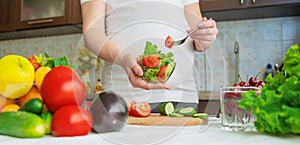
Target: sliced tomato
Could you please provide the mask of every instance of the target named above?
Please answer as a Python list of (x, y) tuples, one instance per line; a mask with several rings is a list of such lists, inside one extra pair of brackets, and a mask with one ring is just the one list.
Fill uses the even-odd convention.
[(160, 62), (160, 55), (158, 54), (152, 54), (154, 55), (150, 55), (144, 56), (142, 58), (142, 64), (147, 67), (149, 68), (153, 68), (158, 67), (158, 66)]
[(146, 117), (150, 115), (151, 111), (151, 107), (149, 103), (145, 102), (140, 102), (136, 104), (134, 110), (133, 108), (133, 112), (134, 116), (139, 117)]
[(131, 101), (129, 102), (128, 103), (128, 114), (129, 116), (133, 116), (134, 114), (133, 115), (133, 110), (134, 110), (137, 103), (135, 101)]
[(35, 57), (36, 56), (30, 56), (28, 59), (31, 63), (33, 66), (35, 70), (35, 71), (40, 67), (42, 66), (37, 62), (37, 61)]
[(168, 65), (165, 65), (161, 67), (160, 68), (156, 76), (160, 82), (165, 82), (167, 75), (167, 71)]
[(174, 41), (172, 37), (168, 35), (166, 39), (165, 40), (165, 46), (169, 48), (172, 48), (174, 44)]

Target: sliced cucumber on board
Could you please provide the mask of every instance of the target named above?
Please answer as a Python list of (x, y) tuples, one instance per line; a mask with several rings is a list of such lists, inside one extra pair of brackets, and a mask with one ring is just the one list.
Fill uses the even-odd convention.
[(187, 107), (182, 109), (177, 113), (184, 115), (185, 116), (191, 116), (196, 113), (197, 113), (193, 107)]
[(170, 113), (169, 116), (171, 117), (180, 118), (185, 116), (183, 114), (175, 113)]
[(166, 102), (161, 104), (160, 105), (158, 111), (161, 115), (168, 115), (173, 112), (174, 112), (174, 105), (170, 102)]
[(192, 107), (180, 107), (176, 109), (174, 109), (174, 105), (170, 102), (165, 102), (160, 105), (158, 111), (161, 115), (166, 115), (172, 117), (180, 118), (181, 117), (191, 117), (203, 119), (207, 119), (209, 117), (207, 113), (197, 113), (197, 111)]
[(192, 115), (192, 117), (197, 118), (203, 119), (207, 119), (209, 117), (207, 113), (196, 113)]
[(178, 107), (180, 108), (176, 108), (173, 113), (180, 113), (178, 112), (184, 108), (185, 107)]

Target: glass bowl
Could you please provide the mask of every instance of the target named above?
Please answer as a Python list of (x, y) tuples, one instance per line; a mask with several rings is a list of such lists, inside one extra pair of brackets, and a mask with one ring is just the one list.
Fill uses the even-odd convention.
[(141, 66), (143, 70), (143, 74), (142, 78), (147, 82), (152, 83), (163, 83), (167, 82), (169, 78), (170, 78), (174, 71), (176, 66), (176, 63), (172, 61), (172, 62), (155, 64), (148, 64), (143, 62), (143, 56), (139, 56), (138, 61), (139, 65)]

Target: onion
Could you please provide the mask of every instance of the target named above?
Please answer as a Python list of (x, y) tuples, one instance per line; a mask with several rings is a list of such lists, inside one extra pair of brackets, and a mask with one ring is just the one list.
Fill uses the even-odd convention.
[(93, 128), (95, 132), (99, 133), (112, 132), (119, 131), (126, 125), (128, 117), (128, 109), (125, 100), (116, 94), (112, 92), (102, 92), (94, 99), (90, 107), (90, 111), (92, 115), (93, 119)]

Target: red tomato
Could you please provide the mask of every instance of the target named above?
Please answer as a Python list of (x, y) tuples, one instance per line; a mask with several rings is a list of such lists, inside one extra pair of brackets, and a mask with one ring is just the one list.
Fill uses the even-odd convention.
[(31, 63), (33, 66), (35, 71), (40, 67), (42, 66), (37, 62), (37, 61), (35, 57), (36, 56), (32, 56), (27, 59), (31, 62)]
[(138, 104), (134, 101), (130, 101), (128, 104), (128, 114), (129, 116), (133, 116), (134, 114), (133, 113), (134, 108), (135, 110), (135, 105)]
[(149, 103), (145, 102), (140, 102), (136, 104), (134, 110), (133, 108), (133, 112), (134, 116), (141, 117), (146, 117), (150, 115), (151, 111), (151, 105), (150, 107)]
[(152, 54), (154, 55), (143, 56), (142, 59), (142, 64), (147, 67), (150, 68), (154, 68), (158, 66), (160, 62), (160, 55), (158, 54)]
[(161, 82), (165, 82), (167, 74), (167, 71), (168, 65), (165, 65), (161, 67), (160, 68), (156, 76), (157, 76), (158, 80)]
[(92, 115), (85, 109), (79, 106), (75, 105), (67, 105), (58, 109), (54, 114), (52, 120), (51, 127), (52, 135), (55, 136), (77, 136), (86, 135), (90, 133), (92, 129), (93, 120), (92, 119)]
[(66, 105), (77, 105), (81, 106), (84, 101), (86, 94), (86, 92), (84, 84), (78, 74), (72, 69), (68, 67), (64, 66), (59, 66), (54, 68), (49, 72), (46, 75), (41, 86), (41, 94), (46, 105), (50, 112), (54, 112), (60, 107)]
[(172, 48), (174, 44), (174, 41), (172, 37), (168, 35), (166, 39), (165, 40), (165, 46), (169, 48)]

